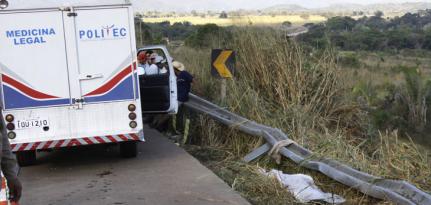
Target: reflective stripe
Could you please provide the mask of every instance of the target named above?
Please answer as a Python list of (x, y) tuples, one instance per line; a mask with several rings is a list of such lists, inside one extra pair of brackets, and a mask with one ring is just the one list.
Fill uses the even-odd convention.
[(118, 135), (101, 136), (80, 138), (63, 140), (52, 141), (38, 142), (29, 143), (15, 144), (11, 144), (11, 148), (13, 152), (21, 151), (40, 150), (55, 148), (68, 147), (97, 144), (114, 143), (128, 141), (138, 141), (143, 140), (143, 135), (141, 136), (137, 134), (120, 134)]

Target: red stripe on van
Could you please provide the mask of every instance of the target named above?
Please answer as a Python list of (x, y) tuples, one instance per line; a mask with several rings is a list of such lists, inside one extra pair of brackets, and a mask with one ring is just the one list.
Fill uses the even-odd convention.
[(53, 142), (54, 141), (50, 141), (46, 142), (46, 143), (43, 147), (42, 149), (48, 149)]
[(35, 143), (34, 143), (32, 147), (29, 149), (33, 150), (36, 150), (37, 148), (41, 143), (42, 142), (37, 142)]
[(105, 143), (107, 143), (100, 137), (94, 137), (98, 142), (102, 144)]
[(72, 139), (74, 140), (71, 140), (67, 146), (79, 146), (82, 144), (76, 139)]
[(65, 140), (62, 140), (58, 141), (58, 143), (54, 146), (57, 148), (58, 148), (62, 147), (64, 142), (65, 142)]
[(138, 141), (139, 140), (140, 140), (138, 136), (135, 134), (130, 134), (130, 135), (133, 139)]
[(114, 77), (109, 81), (99, 88), (85, 95), (86, 97), (91, 96), (93, 96), (103, 94), (107, 92), (119, 84), (119, 82), (131, 73), (132, 69), (131, 65), (128, 66), (128, 67), (123, 70)]
[(19, 82), (4, 74), (2, 76), (3, 83), (4, 82), (14, 87), (25, 94), (33, 98), (40, 99), (56, 99), (60, 97), (53, 96), (35, 90)]
[(118, 135), (118, 137), (119, 137), (124, 141), (129, 141), (129, 140), (126, 136), (122, 135)]
[(110, 141), (115, 143), (118, 141), (112, 136), (106, 136)]
[(19, 149), (19, 151), (23, 151), (27, 149), (25, 148), (30, 144), (28, 143), (23, 143)]

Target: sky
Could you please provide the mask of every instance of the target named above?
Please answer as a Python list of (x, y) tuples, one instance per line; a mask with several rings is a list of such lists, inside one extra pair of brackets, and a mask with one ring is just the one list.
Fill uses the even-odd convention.
[[(296, 4), (308, 8), (314, 8), (325, 7), (333, 4), (348, 3), (363, 4), (386, 3), (418, 2), (427, 2), (431, 3), (431, 0), (359, 0), (361, 1), (355, 0), (131, 0), (134, 5), (140, 10), (147, 11), (151, 10), (172, 11), (211, 10), (226, 10), (249, 9), (262, 9), (279, 4)], [(69, 3), (74, 4), (78, 2), (93, 3), (102, 3), (116, 1), (122, 1), (120, 0), (9, 0), (11, 7), (15, 7), (15, 5), (26, 5), (49, 6), (54, 4)]]
[[(325, 7), (333, 4), (348, 3), (363, 4), (386, 3), (418, 2), (431, 2), (431, 0), (424, 0), (420, 1), (416, 0), (359, 0), (184, 0), (180, 1), (176, 0), (163, 0), (163, 4), (173, 5), (177, 8), (181, 8), (201, 10), (207, 10), (211, 8), (222, 8), (226, 10), (245, 9), (260, 9), (269, 7), (274, 5), (281, 4), (296, 4), (308, 8), (314, 8)], [(137, 2), (145, 2), (145, 0), (134, 0)]]
[(140, 11), (151, 11), (155, 10), (166, 11), (188, 11), (195, 10), (202, 11), (211, 10), (226, 11), (242, 9), (263, 9), (280, 4), (295, 4), (307, 8), (316, 8), (327, 7), (333, 4), (344, 4), (348, 3), (363, 4), (390, 3), (417, 2), (426, 2), (431, 3), (431, 0), (358, 0), (290, 0), (132, 0)]

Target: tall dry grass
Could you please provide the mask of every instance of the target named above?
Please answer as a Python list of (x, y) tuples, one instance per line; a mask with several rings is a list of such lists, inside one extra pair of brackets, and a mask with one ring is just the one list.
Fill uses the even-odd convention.
[[(310, 55), (294, 42), (286, 38), (281, 34), (269, 29), (247, 28), (233, 30), (231, 41), (221, 41), (214, 38), (214, 48), (230, 48), (237, 51), (237, 68), (238, 72), (234, 80), (229, 81), (227, 98), (223, 105), (232, 111), (258, 122), (282, 129), (289, 134), (292, 139), (315, 152), (317, 157), (329, 157), (346, 163), (362, 171), (381, 176), (406, 180), (425, 190), (431, 191), (431, 161), (429, 153), (410, 142), (398, 140), (398, 134), (394, 132), (385, 132), (375, 136), (368, 136), (366, 131), (369, 121), (366, 111), (361, 110), (357, 104), (350, 99), (350, 90), (346, 85), (354, 79), (347, 79), (341, 73), (335, 61), (335, 51), (327, 50)], [(260, 139), (254, 139), (221, 126), (215, 126), (213, 122), (203, 117), (195, 121), (195, 139), (202, 145), (227, 149), (233, 158), (239, 158), (264, 142)], [(194, 92), (211, 100), (219, 103), (219, 80), (210, 76), (210, 49), (196, 49), (184, 47), (172, 49), (175, 58), (184, 62), (188, 70), (196, 76), (196, 83), (193, 88)], [(360, 197), (356, 192), (339, 187), (335, 192), (346, 195), (351, 202), (358, 201)], [(317, 173), (311, 172), (317, 179), (321, 178)]]
[[(340, 123), (347, 127), (357, 128), (362, 123), (359, 119), (362, 114), (358, 106), (345, 100), (344, 95), (346, 90), (336, 64), (334, 51), (328, 49), (322, 54), (314, 57), (306, 55), (300, 46), (272, 30), (248, 28), (246, 29), (238, 29), (233, 32), (233, 38), (230, 42), (214, 40), (214, 47), (233, 48), (238, 54), (237, 71), (237, 77), (228, 84), (227, 104), (231, 110), (256, 121), (285, 129), (296, 139), (303, 138), (305, 134), (303, 128), (322, 131), (329, 127), (337, 127)], [(218, 100), (220, 84), (219, 80), (210, 76), (210, 49), (197, 49), (183, 47), (172, 50), (176, 59), (182, 60), (197, 78), (197, 82), (194, 87), (194, 91), (214, 101)]]

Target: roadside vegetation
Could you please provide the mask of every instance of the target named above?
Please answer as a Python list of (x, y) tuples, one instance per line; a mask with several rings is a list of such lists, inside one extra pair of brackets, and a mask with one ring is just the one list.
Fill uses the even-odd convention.
[[(387, 178), (405, 180), (426, 191), (431, 192), (431, 151), (429, 131), (431, 127), (430, 118), (431, 94), (430, 71), (431, 52), (418, 48), (388, 48), (371, 50), (361, 48), (349, 50), (339, 46), (327, 36), (333, 31), (322, 30), (325, 37), (320, 39), (323, 43), (308, 42), (306, 37), (299, 37), (300, 41), (287, 38), (283, 31), (267, 27), (219, 27), (215, 25), (207, 25), (199, 26), (187, 25), (193, 28), (182, 39), (182, 44), (171, 47), (171, 52), (175, 59), (182, 61), (197, 80), (193, 88), (193, 92), (223, 106), (232, 111), (257, 122), (282, 129), (295, 141), (316, 153), (316, 157), (328, 157), (342, 162), (362, 171)], [(284, 160), (281, 165), (276, 165), (267, 156), (247, 165), (240, 162), (243, 156), (264, 143), (263, 139), (253, 138), (220, 125), (204, 116), (192, 115), (191, 132), (186, 144), (186, 149), (254, 204), (287, 204), (298, 203), (274, 181), (260, 177), (257, 171), (259, 167), (280, 169), (287, 173), (303, 173), (311, 175), (322, 189), (345, 197), (349, 204), (386, 204), (387, 202), (375, 200), (335, 182), (320, 174), (299, 167), (288, 160)], [(230, 48), (237, 51), (237, 74), (234, 80), (228, 81), (228, 96), (222, 103), (219, 98), (219, 80), (210, 75), (210, 54), (212, 48)], [(389, 42), (389, 36), (385, 36), (382, 42)], [(170, 26), (166, 25), (167, 30), (175, 25)]]
[(431, 50), (431, 10), (425, 10), (419, 13), (408, 13), (400, 17), (396, 17), (389, 19), (385, 18), (383, 12), (376, 12), (374, 16), (365, 16), (357, 19), (347, 16), (340, 16), (334, 17), (323, 23), (311, 24), (304, 25), (309, 28), (309, 32), (300, 37), (301, 41), (312, 47), (321, 47), (334, 46), (342, 50), (359, 51), (363, 50), (368, 51), (384, 51), (397, 52), (404, 49), (420, 49)]

